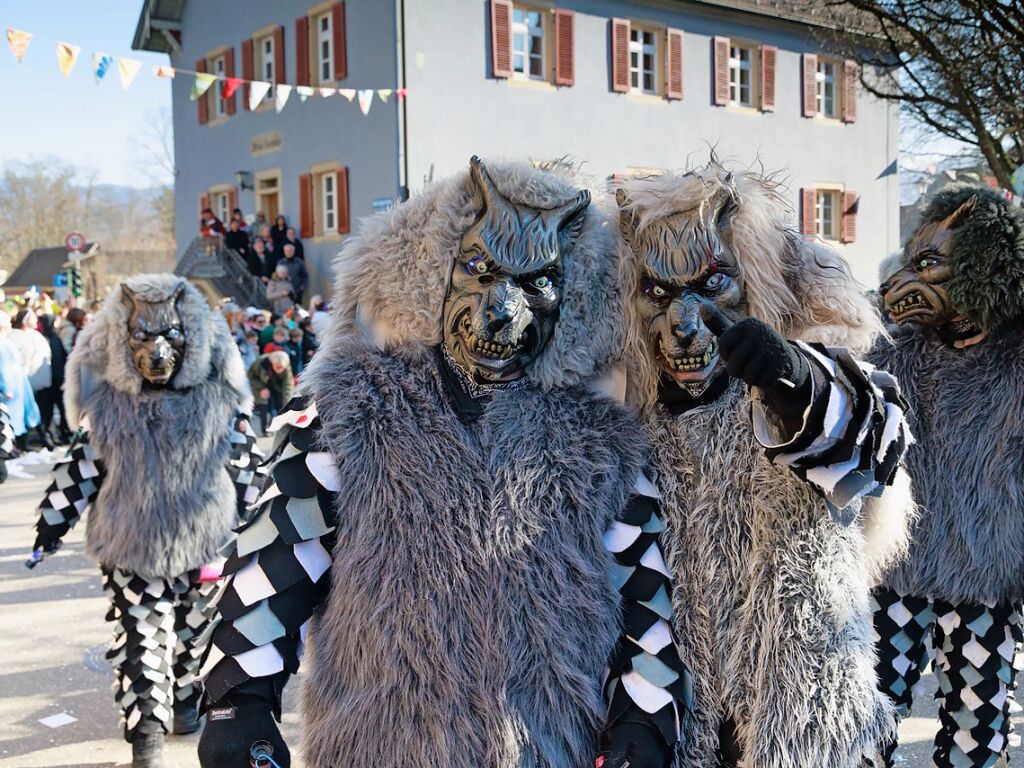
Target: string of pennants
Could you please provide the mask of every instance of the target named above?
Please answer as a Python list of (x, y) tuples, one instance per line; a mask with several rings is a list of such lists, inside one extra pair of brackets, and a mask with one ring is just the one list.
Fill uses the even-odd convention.
[[(155, 77), (169, 79), (182, 75), (194, 77), (190, 97), (193, 102), (204, 96), (217, 81), (221, 81), (220, 89), (223, 99), (231, 98), (242, 85), (249, 85), (248, 104), (250, 110), (257, 109), (273, 88), (275, 109), (281, 113), (293, 92), (303, 103), (310, 97), (327, 98), (336, 94), (358, 105), (363, 115), (368, 114), (376, 96), (385, 105), (393, 95), (400, 101), (407, 97), (407, 89), (380, 88), (374, 89), (357, 89), (295, 85), (231, 77), (167, 66), (153, 65), (152, 72)], [(104, 52), (93, 52), (92, 57), (92, 73), (96, 83), (100, 84), (112, 70), (116, 69), (123, 89), (128, 90), (142, 67), (142, 62), (135, 59), (114, 56)], [(56, 56), (59, 69), (65, 78), (69, 77), (81, 54), (81, 47), (65, 42), (56, 42)], [(8, 44), (17, 62), (23, 62), (34, 35), (27, 31), (7, 28)]]

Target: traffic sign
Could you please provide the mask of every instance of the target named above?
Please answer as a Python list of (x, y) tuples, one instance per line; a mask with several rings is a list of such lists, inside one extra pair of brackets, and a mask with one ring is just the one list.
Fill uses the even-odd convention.
[(80, 252), (84, 249), (86, 242), (85, 236), (78, 232), (70, 232), (65, 239), (65, 245), (68, 251), (75, 252)]

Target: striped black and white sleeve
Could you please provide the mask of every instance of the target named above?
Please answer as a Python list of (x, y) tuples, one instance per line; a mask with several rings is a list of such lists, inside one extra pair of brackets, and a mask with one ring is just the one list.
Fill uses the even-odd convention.
[(867, 363), (854, 359), (847, 350), (796, 341), (797, 347), (808, 361), (812, 377), (812, 400), (804, 412), (801, 429), (789, 437), (755, 391), (752, 396), (753, 424), (755, 436), (773, 462), (790, 469), (824, 496), (837, 519), (844, 524), (852, 522), (863, 498), (880, 495), (892, 482), (902, 458), (913, 439), (905, 418), (907, 407), (895, 378)]
[(38, 508), (37, 533), (37, 545), (48, 546), (62, 539), (86, 511), (98, 495), (105, 473), (102, 460), (95, 448), (89, 442), (88, 426), (85, 422), (74, 437), (66, 456), (55, 465), (51, 473), (51, 481)]

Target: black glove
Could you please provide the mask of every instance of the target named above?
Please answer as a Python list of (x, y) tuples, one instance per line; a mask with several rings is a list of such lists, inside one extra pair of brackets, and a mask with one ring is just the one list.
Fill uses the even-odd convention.
[(198, 754), (202, 768), (250, 768), (250, 756), (253, 745), (263, 741), (273, 748), (272, 758), (282, 768), (290, 768), (290, 752), (282, 737), (273, 715), (271, 703), (262, 698), (236, 692), (227, 695), (224, 700), (208, 707), (207, 721), (198, 746)]
[(62, 523), (55, 525), (46, 525), (41, 522), (41, 527), (37, 527), (37, 536), (33, 546), (33, 551), (42, 549), (44, 554), (52, 554), (60, 548), (62, 538), (70, 531), (70, 525), (66, 523)]
[(594, 765), (600, 768), (644, 768), (667, 768), (671, 763), (672, 754), (661, 733), (650, 723), (627, 717), (616, 722), (601, 737), (601, 752)]
[(707, 327), (717, 336), (720, 356), (726, 362), (728, 373), (761, 390), (769, 407), (779, 416), (791, 433), (800, 427), (800, 418), (809, 404), (811, 396), (811, 375), (808, 363), (796, 347), (764, 322), (751, 317), (734, 323), (712, 304), (705, 302), (701, 307), (701, 315)]

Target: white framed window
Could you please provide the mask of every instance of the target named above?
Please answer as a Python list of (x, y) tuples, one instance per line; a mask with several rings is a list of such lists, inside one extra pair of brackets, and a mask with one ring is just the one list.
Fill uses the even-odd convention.
[(730, 106), (754, 107), (754, 48), (738, 45), (730, 45), (729, 69)]
[(327, 172), (320, 175), (321, 209), (323, 216), (323, 234), (329, 234), (336, 233), (338, 229), (337, 220), (337, 200), (336, 177), (335, 172)]
[(223, 97), (222, 80), (226, 75), (226, 62), (224, 56), (220, 56), (212, 60), (212, 72), (219, 79), (214, 84), (210, 91), (213, 98), (213, 116), (215, 119), (227, 115), (227, 102)]
[(816, 82), (817, 116), (824, 118), (834, 118), (838, 115), (836, 93), (836, 64), (832, 61), (819, 59), (817, 63)]
[(212, 207), (216, 216), (226, 225), (230, 220), (231, 211), (230, 204), (230, 197), (228, 191), (220, 191), (212, 193)]
[(513, 76), (518, 79), (547, 80), (545, 33), (545, 18), (543, 12), (526, 7), (513, 6)]
[(332, 13), (328, 12), (315, 17), (315, 58), (318, 81), (321, 85), (334, 80), (334, 57)]
[(815, 211), (816, 233), (820, 239), (835, 241), (839, 239), (838, 213), (840, 207), (839, 203), (840, 193), (836, 190), (820, 189), (815, 191)]
[[(272, 35), (268, 35), (258, 41), (260, 53), (260, 79), (267, 82), (275, 83), (275, 52), (274, 39)], [(270, 102), (274, 100), (274, 89), (270, 88), (263, 100)]]
[(634, 26), (630, 30), (629, 59), (630, 75), (630, 88), (633, 93), (658, 94), (657, 67), (658, 50), (657, 36), (654, 31), (642, 29)]

